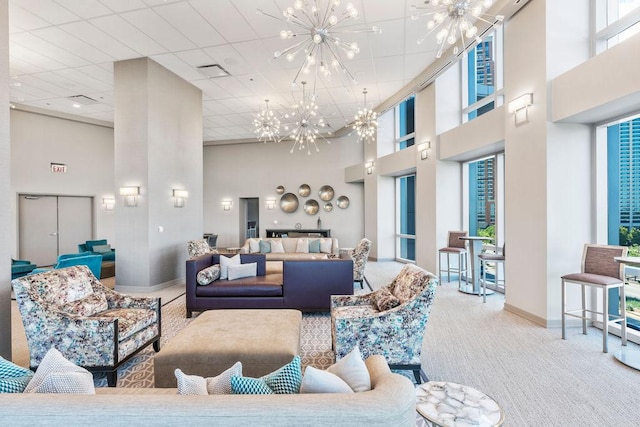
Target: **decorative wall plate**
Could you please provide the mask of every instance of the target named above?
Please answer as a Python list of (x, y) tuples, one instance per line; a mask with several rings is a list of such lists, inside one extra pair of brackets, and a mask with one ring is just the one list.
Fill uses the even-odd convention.
[(317, 214), (319, 209), (319, 205), (317, 201), (314, 199), (310, 199), (305, 202), (304, 207), (304, 211), (309, 215), (313, 215)]
[(299, 186), (298, 192), (301, 197), (306, 197), (310, 195), (311, 191), (310, 186), (306, 184), (303, 184)]
[(328, 185), (325, 185), (320, 188), (318, 195), (319, 193), (319, 198), (324, 201), (329, 201), (333, 199), (334, 195), (334, 191), (332, 187)]
[(328, 202), (323, 205), (323, 207), (324, 211), (329, 212), (331, 212), (333, 209), (333, 204), (330, 202)]
[(285, 191), (285, 187), (281, 185), (280, 185), (276, 187), (276, 190), (277, 194), (283, 194)]
[(348, 197), (346, 196), (339, 196), (337, 200), (337, 206), (342, 209), (344, 209), (348, 208), (350, 201)]
[(287, 213), (294, 213), (297, 209), (299, 204), (298, 199), (296, 195), (292, 193), (286, 193), (281, 197), (280, 202), (280, 206), (282, 210)]

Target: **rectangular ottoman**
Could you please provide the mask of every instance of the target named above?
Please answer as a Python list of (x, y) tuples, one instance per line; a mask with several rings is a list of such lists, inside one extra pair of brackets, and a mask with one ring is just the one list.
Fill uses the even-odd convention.
[(290, 362), (294, 356), (300, 354), (300, 338), (302, 315), (299, 310), (277, 309), (232, 309), (228, 310), (211, 310), (203, 312), (186, 327), (164, 345), (160, 352), (154, 356), (154, 371), (155, 387), (160, 388), (177, 386), (174, 370), (179, 367), (185, 374), (206, 377), (216, 376), (238, 361), (242, 362), (244, 376), (259, 377), (271, 372)]

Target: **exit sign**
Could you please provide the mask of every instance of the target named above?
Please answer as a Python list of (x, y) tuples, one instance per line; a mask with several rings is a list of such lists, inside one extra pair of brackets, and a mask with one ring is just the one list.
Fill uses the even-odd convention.
[(56, 163), (52, 163), (50, 164), (51, 172), (54, 173), (66, 173), (67, 171), (67, 165), (65, 164)]

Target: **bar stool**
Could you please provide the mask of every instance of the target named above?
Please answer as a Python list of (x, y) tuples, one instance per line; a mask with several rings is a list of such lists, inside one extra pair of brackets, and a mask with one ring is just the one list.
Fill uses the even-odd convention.
[(483, 302), (486, 303), (486, 276), (487, 268), (489, 263), (495, 263), (495, 269), (494, 282), (497, 289), (500, 281), (506, 293), (506, 286), (505, 281), (506, 273), (504, 274), (502, 279), (499, 279), (499, 265), (505, 263), (505, 245), (503, 245), (501, 254), (493, 254), (483, 253), (478, 256), (481, 262), (482, 276)]
[[(450, 281), (450, 272), (458, 273), (458, 283), (460, 289), (461, 285), (461, 277), (463, 272), (465, 272), (467, 284), (468, 282), (468, 276), (467, 271), (468, 269), (466, 241), (460, 239), (460, 237), (467, 237), (467, 231), (448, 231), (448, 246), (443, 248), (439, 249), (439, 284), (442, 284), (442, 277), (441, 273), (446, 270), (447, 272), (447, 281)], [(458, 268), (451, 268), (450, 255), (454, 254), (458, 256)], [(442, 255), (443, 253), (447, 255), (447, 269), (442, 268)]]
[(256, 221), (248, 221), (247, 230), (247, 237), (249, 238), (253, 238), (257, 237), (256, 234)]
[[(624, 264), (615, 262), (614, 257), (623, 257), (627, 255), (628, 248), (620, 246), (586, 244), (583, 252), (581, 272), (562, 276), (562, 339), (566, 339), (566, 315), (582, 319), (583, 334), (587, 335), (587, 313), (602, 316), (603, 345), (603, 352), (608, 353), (608, 328), (610, 324), (620, 323), (621, 331), (622, 345), (627, 345), (625, 296), (624, 281)], [(566, 310), (566, 285), (570, 283), (581, 285), (582, 308), (575, 310)], [(585, 290), (587, 286), (602, 290), (602, 312), (586, 309), (586, 299)], [(609, 289), (620, 288), (620, 295), (618, 305), (621, 315), (608, 314), (609, 294)]]

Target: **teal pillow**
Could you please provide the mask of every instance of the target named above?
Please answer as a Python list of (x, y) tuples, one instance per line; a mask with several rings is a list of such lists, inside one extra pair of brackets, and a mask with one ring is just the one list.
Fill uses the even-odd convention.
[(320, 253), (320, 239), (315, 239), (313, 240), (309, 240), (309, 253)]
[(0, 358), (0, 393), (22, 393), (32, 378), (34, 374), (31, 370), (21, 367), (1, 357)]
[(104, 245), (97, 245), (93, 246), (93, 252), (102, 253), (108, 253), (112, 251), (111, 246), (110, 244), (106, 244)]
[(259, 243), (260, 254), (261, 253), (271, 253), (271, 246), (270, 242), (264, 240), (260, 240)]
[(295, 356), (291, 362), (275, 371), (260, 378), (240, 377), (236, 376), (232, 377), (231, 382), (232, 392), (235, 394), (294, 394), (299, 393), (300, 387), (302, 381), (301, 362), (300, 356)]

